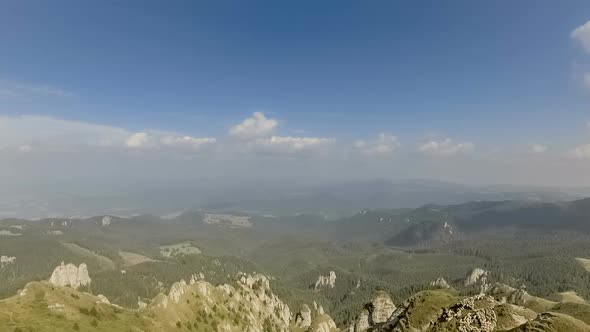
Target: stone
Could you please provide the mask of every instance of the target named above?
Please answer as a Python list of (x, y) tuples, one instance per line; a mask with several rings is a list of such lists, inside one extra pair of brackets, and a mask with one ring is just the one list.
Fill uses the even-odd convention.
[(396, 307), (391, 298), (386, 292), (382, 291), (378, 291), (371, 300), (369, 307), (370, 317), (369, 321), (371, 325), (383, 323), (387, 321), (395, 310)]
[(336, 274), (334, 271), (330, 271), (328, 275), (324, 276), (320, 275), (314, 285), (314, 290), (319, 290), (320, 288), (327, 287), (334, 288), (335, 286), (336, 278)]
[(55, 268), (49, 280), (49, 282), (57, 286), (68, 286), (78, 290), (81, 286), (85, 286), (91, 283), (91, 279), (87, 270), (87, 266), (84, 262), (77, 267), (72, 263), (65, 265), (63, 261), (59, 266)]
[(4, 256), (0, 256), (0, 268), (3, 268), (16, 262), (16, 257), (6, 256), (2, 255)]
[(450, 288), (450, 286), (446, 281), (445, 279), (441, 277), (442, 278), (438, 278), (430, 283), (429, 285), (434, 288), (439, 289), (446, 289)]

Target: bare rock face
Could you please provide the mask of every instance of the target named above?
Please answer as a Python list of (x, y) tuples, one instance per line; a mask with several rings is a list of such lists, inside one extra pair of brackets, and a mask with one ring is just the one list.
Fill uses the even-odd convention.
[(510, 294), (507, 300), (507, 302), (518, 305), (523, 305), (532, 297), (523, 289), (519, 289), (517, 290), (516, 290)]
[(369, 305), (370, 319), (370, 323), (374, 324), (378, 324), (386, 322), (390, 317), (396, 308), (391, 298), (387, 293), (382, 291), (378, 291), (373, 297)]
[(299, 313), (296, 314), (295, 323), (296, 327), (307, 329), (311, 324), (312, 323), (311, 310), (307, 304), (303, 304), (303, 305)]
[(504, 284), (497, 283), (488, 288), (487, 294), (491, 295), (497, 300), (503, 303), (508, 303), (520, 306), (525, 305), (529, 301), (534, 298), (523, 288), (517, 289)]
[(16, 257), (6, 256), (2, 255), (4, 256), (0, 256), (0, 268), (3, 268), (16, 262)]
[(480, 292), (480, 293), (484, 293), (488, 290), (489, 286), (487, 282), (488, 271), (486, 271), (480, 268), (475, 268), (468, 274), (464, 282), (465, 287), (475, 285), (479, 286)]
[(198, 280), (204, 280), (205, 278), (204, 274), (201, 272), (197, 274), (192, 274), (189, 283), (191, 285), (195, 284)]
[(442, 278), (438, 278), (430, 283), (429, 285), (434, 288), (439, 289), (446, 289), (450, 288), (450, 286), (446, 281), (445, 279), (441, 277)]
[(110, 216), (104, 216), (101, 221), (101, 226), (106, 227), (104, 226), (108, 226), (110, 225), (112, 221), (112, 217)]
[(497, 322), (497, 316), (495, 310), (491, 307), (478, 308), (475, 302), (482, 301), (488, 301), (489, 303), (493, 303), (494, 299), (483, 294), (480, 294), (475, 296), (466, 298), (449, 307), (444, 309), (439, 321), (450, 322), (454, 320), (457, 331), (464, 332), (492, 332), (496, 328)]
[(335, 323), (330, 316), (324, 314), (316, 317), (308, 329), (307, 332), (332, 332), (337, 330), (337, 327)]
[(111, 304), (109, 300), (104, 295), (100, 294), (96, 296), (98, 297), (96, 298), (98, 298), (100, 303), (109, 304)]
[[(173, 284), (167, 295), (159, 294), (147, 305), (140, 300), (137, 305), (143, 310), (154, 310), (155, 315), (166, 321), (170, 321), (170, 317), (174, 317), (172, 322), (193, 320), (195, 314), (206, 314), (216, 315), (219, 326), (219, 331), (267, 331), (266, 324), (271, 324), (276, 332), (288, 332), (292, 322), (292, 316), (288, 305), (281, 301), (270, 289), (269, 278), (261, 274), (248, 274), (239, 272), (236, 277), (234, 284), (222, 284), (215, 286), (193, 275), (188, 283), (182, 280)], [(311, 311), (308, 306), (310, 314), (305, 323), (308, 327), (312, 324)], [(193, 306), (199, 307), (202, 313), (195, 313)]]
[(391, 298), (387, 292), (379, 291), (375, 293), (370, 302), (365, 305), (365, 309), (361, 312), (350, 326), (348, 331), (355, 332), (363, 332), (380, 325), (388, 321), (396, 309), (396, 307)]
[(365, 309), (358, 315), (354, 323), (354, 332), (363, 332), (367, 331), (370, 327), (369, 320), (369, 315), (370, 315), (369, 311)]
[(258, 297), (258, 300), (263, 302), (269, 310), (277, 315), (283, 325), (288, 326), (291, 320), (291, 312), (287, 304), (283, 303), (276, 295), (271, 292), (269, 278), (262, 274), (258, 273), (259, 274), (250, 275), (239, 272), (237, 277), (239, 286), (242, 288), (252, 292)]
[(464, 282), (465, 287), (466, 286), (470, 286), (471, 285), (485, 283), (487, 276), (488, 272), (480, 268), (475, 268), (468, 274)]
[(325, 276), (319, 275), (318, 279), (314, 285), (314, 290), (319, 290), (320, 288), (327, 287), (333, 288), (335, 287), (336, 277), (336, 273), (333, 271), (329, 271), (329, 275)]
[(49, 280), (49, 282), (55, 285), (60, 286), (68, 286), (77, 289), (82, 286), (85, 286), (91, 283), (91, 279), (88, 273), (87, 266), (84, 262), (78, 267), (72, 263), (65, 265), (63, 261), (59, 266), (55, 268)]
[[(493, 297), (483, 294), (462, 298), (455, 297), (446, 292), (434, 291), (423, 291), (407, 299), (396, 308), (386, 292), (378, 292), (349, 328), (349, 332), (365, 332), (369, 331), (380, 332), (422, 331), (437, 332), (457, 331), (462, 332), (492, 332), (497, 328), (498, 318), (495, 307), (500, 304)], [(438, 305), (440, 309), (435, 309)]]
[(463, 332), (490, 332), (494, 331), (497, 324), (497, 316), (495, 311), (491, 308), (483, 308), (469, 313), (460, 319), (458, 325), (458, 331)]
[(180, 299), (185, 292), (186, 287), (185, 286), (187, 285), (185, 281), (181, 280), (180, 282), (177, 282), (172, 285), (168, 296), (169, 300), (173, 302), (174, 303), (179, 303)]

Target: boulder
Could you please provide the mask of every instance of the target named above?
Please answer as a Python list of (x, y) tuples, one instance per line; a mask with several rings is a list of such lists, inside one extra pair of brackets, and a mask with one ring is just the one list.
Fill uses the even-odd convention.
[(382, 291), (378, 291), (372, 298), (368, 306), (370, 314), (370, 321), (371, 325), (383, 323), (387, 321), (390, 317), (393, 312), (395, 311), (396, 307), (391, 298), (386, 292)]

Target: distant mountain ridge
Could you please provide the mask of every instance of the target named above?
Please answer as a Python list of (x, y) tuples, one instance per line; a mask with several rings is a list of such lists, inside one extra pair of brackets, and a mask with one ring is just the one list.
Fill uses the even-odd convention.
[[(407, 246), (437, 242), (443, 242), (459, 238), (463, 235), (467, 235), (487, 231), (501, 231), (505, 229), (514, 229), (540, 231), (579, 231), (590, 232), (590, 197), (569, 202), (550, 203), (544, 202), (540, 203), (516, 201), (485, 201), (443, 206), (439, 205), (429, 205), (410, 211), (406, 216), (409, 226), (385, 242), (391, 245)], [(453, 233), (449, 234), (449, 228), (453, 228)]]
[(155, 185), (148, 188), (116, 188), (100, 194), (78, 193), (60, 193), (58, 187), (47, 193), (19, 193), (12, 191), (0, 194), (0, 218), (19, 217), (30, 219), (40, 219), (48, 217), (77, 217), (110, 214), (129, 217), (147, 214), (168, 216), (179, 211), (193, 210), (201, 208), (207, 210), (256, 211), (260, 213), (284, 216), (300, 213), (322, 213), (331, 219), (344, 217), (364, 208), (376, 209), (417, 208), (426, 204), (458, 204), (470, 201), (520, 200), (524, 201), (547, 202), (569, 201), (590, 195), (590, 188), (559, 188), (523, 186), (498, 186), (468, 185), (432, 180), (405, 180), (374, 179), (312, 184), (286, 183), (234, 182), (229, 180), (221, 183), (212, 180), (190, 181), (180, 184)]

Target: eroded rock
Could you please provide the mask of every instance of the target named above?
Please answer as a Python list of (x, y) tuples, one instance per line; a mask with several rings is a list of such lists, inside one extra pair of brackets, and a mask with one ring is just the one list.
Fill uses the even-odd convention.
[(336, 278), (336, 274), (334, 271), (330, 271), (328, 275), (324, 276), (320, 275), (314, 285), (314, 290), (319, 290), (320, 288), (327, 287), (334, 288), (335, 286)]
[(85, 286), (91, 283), (91, 279), (88, 272), (87, 266), (84, 262), (77, 267), (72, 263), (65, 265), (63, 261), (59, 266), (55, 268), (49, 280), (49, 282), (55, 285), (60, 286), (68, 286), (77, 289), (82, 286)]

